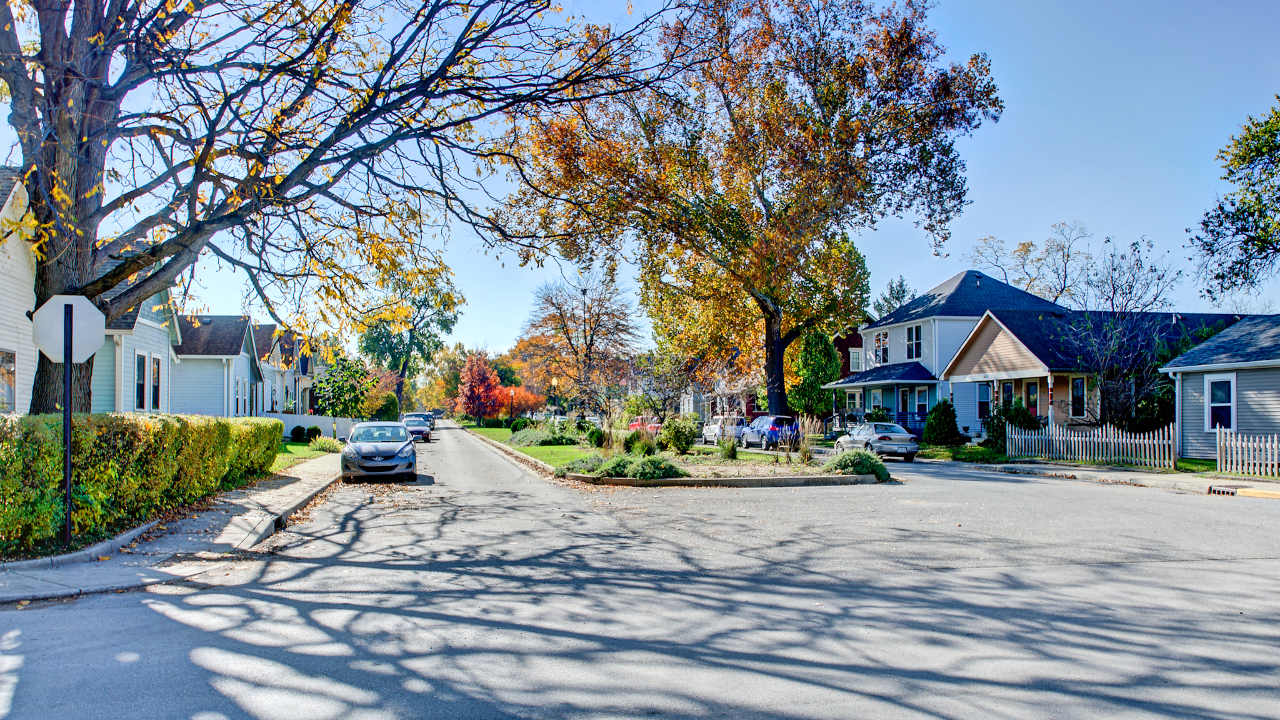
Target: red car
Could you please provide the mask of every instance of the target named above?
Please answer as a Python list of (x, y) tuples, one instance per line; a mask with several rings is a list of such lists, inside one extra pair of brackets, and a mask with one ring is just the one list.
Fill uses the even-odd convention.
[(653, 416), (638, 416), (633, 419), (629, 425), (629, 430), (636, 430), (641, 428), (645, 428), (649, 432), (656, 435), (662, 426), (658, 418)]

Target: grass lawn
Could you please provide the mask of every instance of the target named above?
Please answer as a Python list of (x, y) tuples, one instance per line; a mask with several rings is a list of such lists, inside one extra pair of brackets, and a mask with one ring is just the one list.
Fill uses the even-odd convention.
[(514, 447), (512, 449), (547, 463), (553, 466), (562, 466), (574, 460), (592, 454), (592, 450), (578, 446), (562, 446), (555, 446)]
[(283, 443), (279, 453), (270, 469), (271, 474), (278, 473), (302, 461), (329, 454), (323, 451), (309, 449), (308, 443), (287, 441)]
[(1176, 462), (1176, 470), (1180, 472), (1195, 473), (1217, 472), (1216, 460), (1210, 459), (1182, 458), (1178, 458)]
[(962, 445), (953, 447), (921, 444), (917, 457), (933, 459), (953, 460), (963, 462), (986, 463), (994, 464), (1007, 462), (1008, 458), (1004, 454), (979, 446)]

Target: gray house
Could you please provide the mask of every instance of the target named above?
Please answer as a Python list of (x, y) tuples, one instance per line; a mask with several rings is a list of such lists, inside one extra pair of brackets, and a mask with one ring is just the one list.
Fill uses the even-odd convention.
[(182, 342), (174, 351), (180, 363), (175, 367), (171, 394), (172, 413), (238, 417), (255, 415), (259, 411), (253, 390), (262, 380), (263, 374), (257, 357), (249, 317), (199, 315), (178, 317)]
[(1179, 456), (1210, 459), (1216, 457), (1215, 432), (1218, 427), (1248, 435), (1268, 435), (1280, 433), (1280, 315), (1247, 317), (1171, 361), (1162, 371), (1174, 378), (1176, 386), (1176, 419)]

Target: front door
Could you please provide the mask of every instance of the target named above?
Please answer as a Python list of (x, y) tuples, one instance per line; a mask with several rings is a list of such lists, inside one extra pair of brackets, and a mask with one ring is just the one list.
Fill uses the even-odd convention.
[(911, 406), (911, 389), (902, 389), (900, 392), (900, 401), (898, 407), (898, 411), (903, 413), (910, 412)]

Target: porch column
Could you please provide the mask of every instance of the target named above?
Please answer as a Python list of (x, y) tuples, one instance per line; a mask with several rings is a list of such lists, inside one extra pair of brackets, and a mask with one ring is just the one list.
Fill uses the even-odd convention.
[(1054, 423), (1053, 383), (1054, 377), (1051, 371), (1047, 376), (1048, 402), (1049, 402), (1047, 415), (1049, 424), (1051, 427)]

